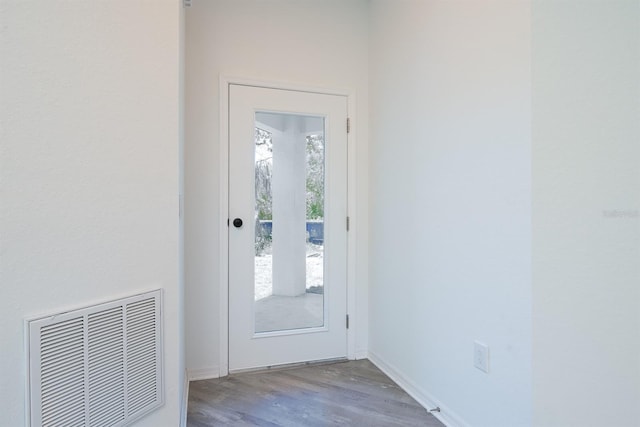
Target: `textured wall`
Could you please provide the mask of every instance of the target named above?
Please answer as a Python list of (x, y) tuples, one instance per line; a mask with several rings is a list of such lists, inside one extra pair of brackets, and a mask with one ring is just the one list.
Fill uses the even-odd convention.
[(640, 426), (640, 239), (640, 0), (578, 0), (568, 1), (534, 0), (533, 8), (533, 320), (534, 424), (538, 426)]
[[(527, 2), (501, 1), (381, 1), (371, 1), (370, 83), (371, 107), (371, 211), (370, 306), (370, 350), (375, 361), (381, 361), (405, 379), (417, 394), (442, 408), (441, 415), (452, 423), (482, 426), (523, 426), (531, 422), (531, 156), (530, 8)], [(490, 374), (483, 373), (472, 365), (474, 339), (490, 346)]]
[(180, 319), (178, 198), (179, 184), (179, 28), (180, 4), (177, 0), (88, 2), (40, 0), (42, 1), (0, 1), (0, 142), (0, 280), (2, 288), (0, 302), (0, 338), (3, 348), (0, 361), (0, 410), (3, 425), (24, 425), (25, 354), (23, 344), (23, 321), (27, 317), (53, 313), (157, 288), (164, 289), (166, 406), (141, 421), (139, 425), (177, 426), (181, 396), (179, 323)]

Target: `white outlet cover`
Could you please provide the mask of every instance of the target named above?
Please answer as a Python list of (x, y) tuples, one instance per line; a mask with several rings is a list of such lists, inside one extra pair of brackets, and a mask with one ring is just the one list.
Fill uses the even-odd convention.
[(485, 344), (475, 340), (474, 345), (474, 366), (478, 369), (486, 373), (489, 373), (489, 347)]

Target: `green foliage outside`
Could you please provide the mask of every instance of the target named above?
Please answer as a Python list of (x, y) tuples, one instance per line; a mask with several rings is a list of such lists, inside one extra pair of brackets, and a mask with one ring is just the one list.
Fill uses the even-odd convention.
[[(255, 244), (256, 254), (262, 254), (271, 244), (271, 235), (265, 232), (258, 221), (273, 220), (272, 208), (273, 204), (272, 196), (273, 152), (273, 142), (271, 133), (256, 127), (255, 132), (256, 157), (255, 166), (255, 192), (256, 226), (255, 230), (256, 240)], [(306, 219), (311, 220), (322, 220), (324, 216), (324, 139), (322, 135), (308, 135), (306, 139)]]
[[(322, 220), (324, 216), (324, 138), (320, 135), (311, 135), (306, 137), (306, 217), (310, 220)], [(265, 154), (273, 151), (273, 143), (270, 132), (256, 128), (255, 135), (255, 143), (257, 148), (261, 153), (262, 158), (255, 163), (255, 180), (256, 214), (258, 220), (272, 220), (272, 196), (271, 185), (273, 169), (272, 157)]]
[(308, 220), (322, 220), (324, 217), (324, 138), (320, 135), (311, 135), (306, 137), (306, 155), (307, 159), (306, 178), (306, 216)]
[(272, 220), (272, 196), (271, 185), (273, 165), (272, 158), (272, 140), (271, 133), (256, 127), (255, 132), (256, 157), (260, 156), (255, 163), (255, 183), (256, 213), (257, 219), (264, 220)]

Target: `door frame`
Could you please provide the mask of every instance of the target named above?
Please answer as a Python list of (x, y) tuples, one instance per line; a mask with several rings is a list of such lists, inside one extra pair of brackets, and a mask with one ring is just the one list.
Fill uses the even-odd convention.
[(219, 287), (219, 377), (229, 375), (229, 228), (227, 222), (229, 215), (229, 88), (231, 84), (332, 95), (347, 96), (347, 115), (350, 119), (350, 131), (347, 135), (347, 208), (350, 221), (347, 237), (347, 311), (349, 318), (349, 327), (347, 331), (347, 358), (351, 360), (356, 359), (355, 341), (358, 325), (356, 311), (356, 270), (355, 266), (357, 233), (356, 208), (356, 155), (356, 127), (354, 122), (356, 101), (354, 89), (335, 89), (279, 82), (272, 82), (221, 75), (219, 79), (219, 115), (220, 119), (219, 134), (219, 216), (220, 264)]

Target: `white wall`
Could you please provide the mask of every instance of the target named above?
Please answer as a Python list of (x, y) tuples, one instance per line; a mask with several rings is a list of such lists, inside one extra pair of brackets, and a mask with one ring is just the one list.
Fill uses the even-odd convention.
[[(362, 0), (293, 1), (289, 0), (271, 0), (257, 1), (237, 0), (197, 1), (187, 10), (186, 23), (186, 178), (186, 247), (185, 252), (186, 278), (187, 365), (192, 377), (206, 377), (219, 374), (219, 334), (220, 244), (219, 225), (227, 220), (219, 216), (219, 79), (220, 75), (323, 87), (355, 89), (357, 98), (357, 115), (354, 122), (358, 140), (357, 177), (359, 210), (355, 219), (357, 225), (365, 231), (367, 227), (367, 189), (366, 184), (368, 95), (367, 76), (367, 21), (366, 2)], [(367, 293), (366, 234), (358, 234), (356, 267), (358, 292), (358, 331), (356, 351), (363, 355), (367, 347), (366, 325)]]
[(179, 176), (179, 4), (177, 0), (148, 1), (140, 0), (89, 2), (40, 0), (28, 1), (0, 1), (0, 164), (0, 264), (2, 295), (0, 302), (1, 383), (0, 410), (3, 425), (24, 426), (25, 354), (23, 344), (23, 322), (26, 317), (48, 314), (158, 288), (164, 289), (165, 389), (166, 406), (141, 420), (137, 425), (170, 426), (178, 425), (182, 383), (180, 379), (180, 314), (178, 200)]
[(533, 310), (534, 425), (542, 426), (640, 426), (640, 38), (640, 2), (636, 0), (595, 0), (548, 1), (534, 0), (533, 5)]
[(178, 281), (178, 322), (177, 326), (179, 355), (178, 364), (178, 382), (179, 386), (181, 410), (180, 417), (181, 427), (186, 423), (188, 404), (188, 374), (186, 368), (185, 309), (185, 261), (184, 256), (185, 234), (184, 195), (184, 179), (185, 175), (184, 166), (185, 112), (185, 44), (186, 40), (185, 33), (185, 7), (179, 7), (179, 44), (178, 49), (179, 57), (178, 62), (179, 72), (178, 88), (179, 92), (178, 119), (178, 133), (179, 137), (178, 154), (178, 168), (179, 208), (180, 214), (178, 230)]
[[(370, 282), (370, 349), (372, 359), (404, 380), (423, 402), (441, 406), (441, 416), (454, 425), (497, 426), (522, 426), (531, 424), (531, 226), (530, 113), (531, 95), (530, 8), (528, 2), (501, 1), (371, 1), (370, 56), (371, 225)], [(480, 340), (490, 346), (491, 373), (485, 374), (473, 367), (473, 340)]]

